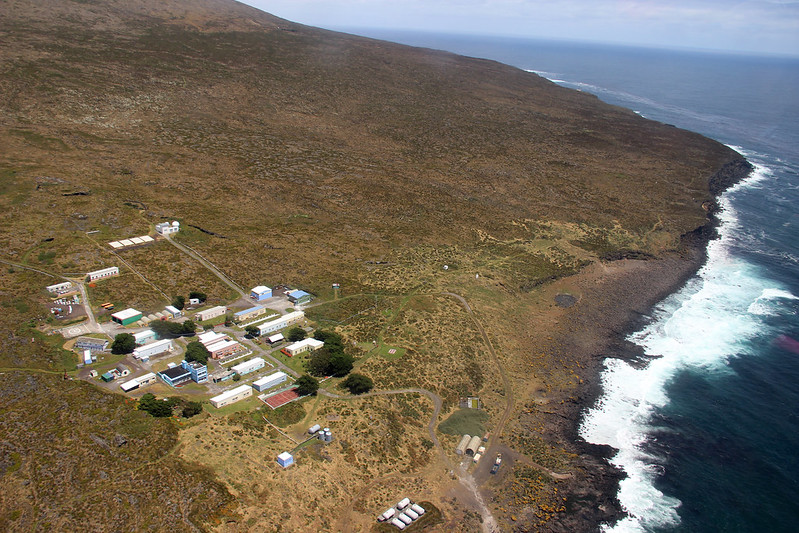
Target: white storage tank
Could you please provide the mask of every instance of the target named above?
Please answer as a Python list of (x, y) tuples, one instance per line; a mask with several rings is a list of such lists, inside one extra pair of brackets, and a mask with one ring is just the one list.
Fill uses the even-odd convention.
[(310, 434), (314, 434), (319, 431), (321, 427), (319, 424), (316, 424), (309, 428), (308, 433)]
[(401, 521), (406, 525), (410, 525), (413, 521), (411, 518), (404, 513), (400, 513), (397, 518)]
[(384, 522), (385, 521), (391, 519), (396, 514), (396, 510), (393, 508), (389, 508), (391, 509), (386, 510), (381, 516)]
[(407, 509), (403, 511), (403, 512), (414, 521), (419, 518), (419, 515), (410, 508)]
[(413, 504), (411, 507), (411, 509), (415, 511), (417, 514), (421, 516), (422, 515), (425, 513), (425, 509), (421, 507), (421, 506), (417, 504)]
[(406, 525), (405, 523), (401, 521), (397, 518), (395, 518), (390, 522), (396, 527), (401, 530), (405, 529)]
[(410, 503), (410, 499), (406, 497), (399, 501), (397, 505), (397, 509), (402, 510), (409, 506), (411, 502)]

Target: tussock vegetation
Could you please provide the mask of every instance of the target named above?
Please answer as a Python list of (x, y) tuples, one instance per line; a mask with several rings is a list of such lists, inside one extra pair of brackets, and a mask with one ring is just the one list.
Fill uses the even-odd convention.
[[(358, 357), (355, 366), (375, 380), (376, 390), (420, 385), (440, 395), (448, 412), (461, 396), (480, 393), (493, 420), (505, 401), (498, 371), (489, 362), (483, 341), (465, 308), (442, 292), (461, 292), (470, 300), (521, 391), (529, 371), (552, 366), (529, 349), (545, 326), (528, 318), (507, 317), (507, 309), (530, 311), (548, 283), (579, 271), (592, 261), (663, 254), (679, 248), (680, 236), (704, 224), (710, 174), (739, 155), (716, 142), (662, 125), (506, 65), (317, 30), (285, 21), (226, 0), (73, 2), (22, 0), (4, 4), (0, 89), (0, 259), (42, 270), (54, 277), (2, 264), (0, 275), (0, 366), (59, 372), (74, 365), (74, 357), (59, 348), (42, 289), (60, 278), (112, 265), (120, 266), (121, 276), (99, 282), (89, 291), (95, 306), (107, 301), (153, 313), (177, 295), (200, 289), (218, 302), (230, 297), (229, 290), (196, 263), (164, 243), (111, 254), (106, 242), (148, 233), (157, 221), (179, 219), (182, 229), (175, 239), (194, 248), (242, 286), (292, 284), (332, 300), (331, 283), (341, 283), (336, 300), (308, 310), (309, 318), (338, 331)], [(14, 422), (0, 459), (0, 489), (11, 496), (0, 501), (0, 529), (97, 529), (128, 519), (135, 530), (213, 528), (229, 518), (242, 530), (340, 530), (343, 523), (369, 527), (365, 518), (405, 491), (447, 494), (424, 424), (431, 407), (424, 398), (363, 398), (346, 402), (316, 399), (306, 415), (335, 416), (337, 439), (331, 447), (310, 446), (299, 452), (310, 461), (286, 472), (275, 470), (272, 458), (289, 445), (254, 416), (206, 417), (180, 434), (182, 462), (167, 453), (176, 439), (170, 422), (129, 418), (120, 400), (56, 378), (28, 373), (10, 393), (0, 424)], [(451, 504), (441, 504), (468, 528), (477, 527), (476, 516)], [(105, 449), (111, 429), (128, 435), (128, 447)], [(287, 409), (281, 423), (291, 430), (308, 402)], [(288, 492), (307, 505), (302, 513), (277, 503)], [(91, 484), (103, 470), (110, 491), (101, 498)], [(378, 355), (388, 345), (406, 349), (392, 360)], [(232, 512), (230, 493), (241, 505), (242, 521)], [(196, 462), (210, 467), (224, 486), (214, 481)], [(35, 411), (22, 392), (35, 390)], [(250, 409), (256, 400), (224, 413)], [(68, 426), (60, 417), (76, 411)], [(119, 261), (124, 258), (145, 280)]]

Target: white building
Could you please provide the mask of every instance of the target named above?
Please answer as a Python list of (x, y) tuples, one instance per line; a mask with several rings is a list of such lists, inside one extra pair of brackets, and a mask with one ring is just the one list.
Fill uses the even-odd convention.
[(212, 359), (220, 359), (228, 356), (242, 349), (241, 344), (233, 340), (227, 339), (212, 343), (206, 346), (207, 350), (210, 352)]
[(180, 225), (178, 221), (174, 221), (170, 224), (169, 222), (164, 222), (156, 224), (155, 228), (158, 233), (162, 235), (168, 235), (173, 234), (178, 232), (180, 228)]
[(171, 305), (169, 305), (165, 307), (165, 312), (172, 316), (170, 317), (172, 318), (176, 318), (181, 317), (183, 313), (178, 309)]
[(278, 333), (267, 337), (267, 342), (270, 344), (276, 344), (285, 340), (285, 338), (282, 333)]
[(277, 462), (281, 467), (286, 468), (294, 463), (294, 459), (292, 455), (288, 452), (283, 452), (277, 456)]
[(156, 340), (156, 335), (154, 331), (149, 329), (134, 333), (133, 334), (136, 345), (140, 346)]
[(55, 294), (59, 294), (70, 291), (72, 287), (72, 283), (68, 281), (66, 282), (60, 283), (45, 287), (49, 292)]
[(256, 326), (259, 328), (259, 335), (263, 335), (284, 329), (289, 326), (299, 322), (305, 317), (304, 312), (300, 311), (295, 311)]
[(223, 315), (227, 312), (227, 308), (224, 306), (217, 306), (212, 308), (200, 311), (195, 314), (195, 319), (200, 322), (212, 319)]
[(268, 287), (264, 286), (258, 286), (251, 289), (250, 298), (256, 301), (264, 300), (272, 297), (272, 289)]
[(129, 392), (156, 382), (157, 380), (156, 374), (150, 372), (126, 382), (121, 384), (120, 387), (124, 392)]
[(308, 352), (317, 350), (324, 346), (324, 342), (313, 338), (307, 338), (289, 345), (283, 350), (291, 356), (294, 356), (304, 352)]
[(173, 351), (174, 348), (171, 339), (165, 339), (141, 346), (134, 350), (133, 355), (136, 359), (148, 359), (153, 356)]
[(219, 408), (232, 404), (252, 395), (252, 388), (248, 385), (243, 385), (227, 391), (217, 396), (210, 399), (210, 402), (214, 407)]
[(262, 378), (252, 383), (252, 385), (257, 391), (261, 392), (277, 385), (286, 381), (288, 377), (284, 372), (279, 371), (267, 376)]
[(99, 270), (87, 273), (87, 280), (90, 282), (109, 277), (119, 275), (119, 271), (118, 267), (110, 267), (108, 268)]
[(227, 335), (223, 334), (213, 331), (209, 331), (198, 335), (198, 341), (206, 347), (212, 344), (220, 341), (230, 339)]
[(256, 357), (250, 360), (231, 367), (234, 372), (242, 376), (260, 369), (265, 366), (265, 360), (260, 357)]

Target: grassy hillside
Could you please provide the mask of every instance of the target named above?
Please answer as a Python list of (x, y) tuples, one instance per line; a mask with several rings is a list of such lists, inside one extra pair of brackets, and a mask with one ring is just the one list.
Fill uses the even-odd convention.
[[(172, 425), (139, 419), (131, 406), (87, 386), (53, 377), (76, 362), (53, 335), (42, 286), (94, 269), (121, 264), (122, 275), (91, 289), (91, 298), (156, 311), (174, 295), (202, 289), (213, 303), (226, 302), (232, 293), (202, 265), (163, 242), (113, 255), (106, 242), (149, 233), (157, 222), (179, 219), (182, 229), (175, 239), (201, 253), (241, 286), (293, 284), (332, 300), (331, 282), (342, 283), (341, 298), (308, 313), (313, 320), (339, 331), (358, 354), (357, 368), (375, 377), (378, 389), (423, 386), (443, 399), (444, 417), (464, 394), (481, 394), (493, 429), (515, 389), (514, 416), (542, 391), (566, 398), (581, 384), (572, 362), (553, 363), (548, 356), (552, 282), (619, 257), (662, 258), (681, 248), (681, 236), (705, 224), (710, 176), (740, 155), (714, 141), (636, 115), (507, 65), (319, 30), (295, 24), (227, 0), (0, 0), (0, 323), (3, 413), (31, 431), (6, 429), (0, 448), (0, 488), (20, 499), (0, 498), (0, 528), (21, 531), (77, 528), (90, 515), (93, 529), (102, 530), (106, 519), (133, 521), (132, 529), (162, 528), (179, 509), (178, 529), (211, 528), (246, 515), (243, 528), (275, 527), (260, 509), (292, 514), (260, 499), (267, 486), (246, 486), (237, 475), (257, 476), (259, 468), (229, 461), (235, 444), (213, 440), (201, 425), (179, 435)], [(356, 412), (327, 397), (312, 410), (353, 421), (335, 459), (315, 455), (331, 494), (302, 493), (330, 513), (351, 497), (359, 514), (293, 524), (297, 527), (330, 527), (368, 518), (383, 503), (373, 493), (393, 497), (392, 470), (432, 499), (449, 491), (417, 405), (402, 417), (392, 416), (392, 400), (367, 402)], [(529, 437), (530, 422), (507, 440), (523, 453), (552, 466), (577, 468), (564, 432)], [(452, 502), (441, 510), (472, 528), (478, 516)], [(246, 446), (280, 449), (279, 436), (260, 430)], [(374, 416), (389, 418), (393, 440), (371, 430)], [(48, 429), (46, 422), (63, 407), (76, 415)], [(539, 493), (549, 507), (559, 497), (551, 480)], [(464, 294), (480, 318), (473, 320), (469, 309), (443, 292)], [(128, 448), (105, 447), (113, 433), (128, 436)], [(161, 506), (148, 487), (163, 486), (171, 506)], [(96, 477), (101, 469), (108, 476), (111, 493), (99, 493)], [(57, 447), (43, 451), (38, 443), (62, 434)], [(47, 405), (29, 416), (28, 402)], [(214, 429), (241, 421), (209, 421)], [(448, 450), (455, 437), (439, 434)], [(270, 471), (274, 483), (289, 483)]]

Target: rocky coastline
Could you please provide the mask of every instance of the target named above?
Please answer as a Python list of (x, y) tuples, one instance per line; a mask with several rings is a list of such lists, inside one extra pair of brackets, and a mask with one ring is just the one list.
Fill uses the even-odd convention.
[(709, 189), (713, 196), (713, 208), (708, 210), (708, 223), (683, 236), (681, 251), (663, 257), (640, 260), (624, 259), (590, 267), (570, 281), (571, 286), (580, 288), (581, 296), (576, 304), (565, 310), (555, 337), (564, 354), (570, 354), (573, 360), (583, 366), (584, 380), (575, 399), (560, 404), (548, 421), (548, 427), (558, 438), (558, 444), (566, 443), (567, 449), (578, 455), (578, 472), (571, 479), (564, 481), (571, 505), (568, 512), (548, 524), (547, 531), (598, 531), (601, 524), (612, 523), (626, 516), (617, 498), (620, 482), (625, 474), (609, 463), (616, 450), (608, 446), (599, 446), (586, 442), (578, 433), (584, 411), (593, 406), (603, 393), (600, 378), (606, 358), (612, 357), (645, 364), (646, 360), (640, 348), (626, 340), (627, 335), (639, 330), (650, 319), (652, 307), (669, 295), (679, 290), (705, 264), (708, 242), (716, 237), (718, 207), (715, 201), (723, 192), (749, 175), (754, 167), (741, 156), (727, 163), (709, 179)]

